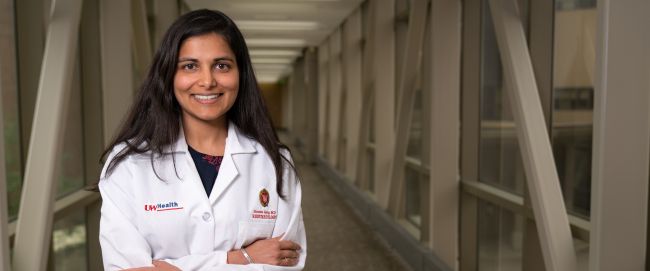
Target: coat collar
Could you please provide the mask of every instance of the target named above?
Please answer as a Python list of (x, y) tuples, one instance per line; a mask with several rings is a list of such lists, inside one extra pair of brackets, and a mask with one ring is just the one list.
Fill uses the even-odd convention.
[[(255, 140), (242, 133), (239, 129), (233, 122), (228, 122), (228, 135), (226, 139), (226, 144), (229, 154), (252, 153), (256, 153), (257, 151), (256, 146), (257, 144)], [(170, 151), (173, 153), (183, 153), (188, 152), (188, 144), (187, 144), (182, 125), (181, 125), (178, 138), (175, 143), (170, 146)]]

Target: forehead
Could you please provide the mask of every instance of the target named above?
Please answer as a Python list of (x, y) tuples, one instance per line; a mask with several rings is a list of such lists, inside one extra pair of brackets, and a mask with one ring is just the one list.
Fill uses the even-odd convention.
[(182, 42), (179, 52), (179, 57), (206, 58), (224, 57), (228, 56), (234, 58), (234, 54), (227, 41), (222, 35), (215, 33), (209, 33), (201, 35), (193, 36), (186, 39)]

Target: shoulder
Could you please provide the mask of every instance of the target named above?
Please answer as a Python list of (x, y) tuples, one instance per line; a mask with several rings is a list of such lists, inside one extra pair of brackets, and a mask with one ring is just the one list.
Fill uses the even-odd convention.
[[(116, 174), (121, 176), (130, 173), (132, 167), (140, 160), (150, 160), (150, 152), (142, 152), (144, 153), (133, 152), (129, 153), (133, 146), (122, 141), (114, 146), (106, 157), (100, 177), (100, 185), (103, 180), (111, 177)], [(146, 144), (142, 144), (136, 148), (142, 149)]]

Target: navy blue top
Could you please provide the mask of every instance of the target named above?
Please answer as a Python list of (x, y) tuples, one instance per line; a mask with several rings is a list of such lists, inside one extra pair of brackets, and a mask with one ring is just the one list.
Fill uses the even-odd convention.
[(215, 182), (220, 166), (222, 162), (223, 156), (214, 156), (198, 152), (188, 145), (188, 149), (192, 157), (198, 172), (207, 195), (209, 197)]

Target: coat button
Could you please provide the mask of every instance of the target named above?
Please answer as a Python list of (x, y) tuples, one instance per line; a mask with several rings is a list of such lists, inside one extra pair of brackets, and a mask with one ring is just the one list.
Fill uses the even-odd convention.
[(203, 212), (202, 218), (204, 221), (209, 222), (211, 219), (211, 214), (207, 212), (205, 212), (204, 214)]

